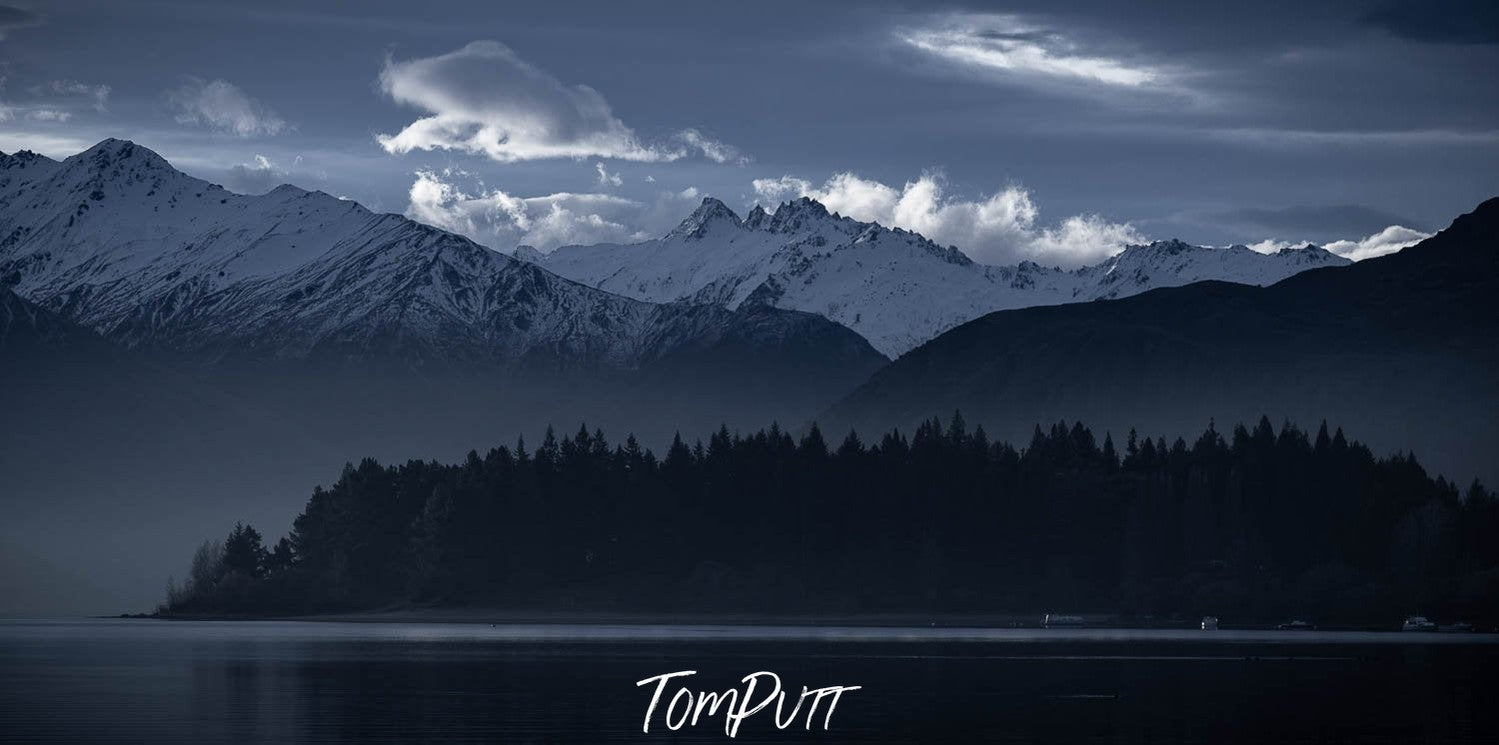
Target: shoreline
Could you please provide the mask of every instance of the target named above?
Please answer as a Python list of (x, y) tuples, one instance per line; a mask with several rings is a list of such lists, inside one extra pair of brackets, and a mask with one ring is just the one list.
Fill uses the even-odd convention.
[[(543, 611), (480, 607), (442, 607), (434, 608), (398, 608), (311, 614), (237, 614), (195, 615), (125, 614), (96, 617), (106, 619), (128, 618), (167, 621), (267, 621), (323, 623), (388, 623), (498, 625), (637, 626), (812, 627), (877, 628), (1016, 629), (1040, 630), (1048, 628), (1041, 623), (1042, 613), (917, 615), (912, 613), (826, 614), (683, 613)], [(1084, 617), (1085, 624), (1054, 628), (1092, 630), (1199, 630), (1198, 620), (1178, 619), (1148, 621), (1124, 620), (1112, 614), (1075, 614)], [(1404, 632), (1397, 623), (1381, 623), (1317, 625), (1311, 631), (1421, 633), (1452, 635), (1493, 632), (1486, 628), (1424, 632)], [(1279, 629), (1277, 623), (1229, 624), (1222, 626), (1223, 631), (1282, 631), (1292, 635), (1298, 631)]]

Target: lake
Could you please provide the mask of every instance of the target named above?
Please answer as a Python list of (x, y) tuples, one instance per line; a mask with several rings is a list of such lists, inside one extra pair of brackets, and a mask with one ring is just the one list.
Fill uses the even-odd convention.
[(774, 671), (795, 694), (804, 686), (860, 685), (842, 696), (825, 732), (820, 710), (812, 728), (776, 729), (770, 709), (745, 719), (733, 742), (1257, 742), (1272, 741), (1499, 742), (1499, 636), (1472, 634), (799, 627), (283, 622), (172, 622), (145, 620), (0, 621), (0, 741), (35, 742), (727, 742), (721, 715), (672, 733), (657, 710), (649, 735), (641, 731), (652, 688), (635, 682), (673, 671), (698, 671), (667, 686), (662, 709), (680, 682), (693, 690), (744, 688), (739, 679), (758, 671)]

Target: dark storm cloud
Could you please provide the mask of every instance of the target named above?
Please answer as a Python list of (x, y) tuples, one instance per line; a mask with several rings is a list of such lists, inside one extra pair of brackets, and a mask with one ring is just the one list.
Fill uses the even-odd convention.
[(1490, 0), (1461, 0), (1445, 2), (1403, 0), (1386, 4), (1367, 14), (1363, 19), (1367, 24), (1380, 28), (1398, 37), (1421, 42), (1465, 44), (1499, 44), (1499, 4)]
[(6, 5), (0, 5), (0, 39), (8, 32), (12, 30), (40, 25), (43, 19), (41, 15), (28, 9)]

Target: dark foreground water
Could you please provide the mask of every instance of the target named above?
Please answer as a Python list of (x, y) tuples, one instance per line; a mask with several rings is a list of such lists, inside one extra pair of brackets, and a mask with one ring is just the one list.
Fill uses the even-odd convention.
[(821, 709), (808, 733), (803, 715), (790, 730), (775, 729), (772, 706), (744, 721), (736, 742), (1057, 742), (1499, 742), (1499, 639), (1485, 635), (1298, 632), (769, 628), (248, 622), (0, 621), (0, 740), (23, 742), (728, 742), (720, 715), (672, 733), (657, 710), (649, 735), (641, 731), (651, 691), (634, 682), (670, 671), (697, 670), (685, 683), (694, 690), (736, 687), (749, 672), (774, 671), (797, 695), (803, 686), (862, 685), (843, 696), (825, 733)]

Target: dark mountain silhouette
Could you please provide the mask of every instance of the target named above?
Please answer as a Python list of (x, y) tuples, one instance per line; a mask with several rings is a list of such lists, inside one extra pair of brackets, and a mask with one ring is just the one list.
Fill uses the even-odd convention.
[(1035, 422), (1084, 419), (1120, 435), (1127, 425), (1169, 432), (1191, 431), (1210, 421), (1249, 420), (1261, 412), (1302, 422), (1333, 419), (1360, 433), (1376, 453), (1411, 449), (1429, 466), (1459, 481), (1477, 475), (1492, 483), (1499, 471), (1499, 271), (1499, 199), (1491, 199), (1428, 240), (1400, 252), (1344, 268), (1311, 270), (1264, 288), (1213, 282), (1153, 291), (1128, 299), (997, 312), (952, 330), (892, 363), (825, 414), (824, 422), (874, 427), (911, 424), (934, 410), (960, 409), (1000, 437), (1022, 438)]

